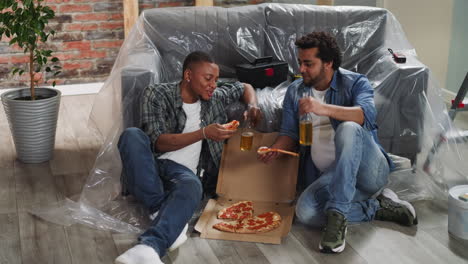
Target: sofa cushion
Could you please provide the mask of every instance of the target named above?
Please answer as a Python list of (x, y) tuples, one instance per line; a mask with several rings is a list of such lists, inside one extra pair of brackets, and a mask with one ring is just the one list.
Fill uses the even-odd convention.
[(198, 7), (153, 9), (145, 10), (143, 14), (145, 21), (145, 32), (153, 44), (160, 52), (164, 66), (164, 75), (167, 79), (163, 81), (174, 81), (180, 78), (183, 61), (186, 55), (193, 51), (202, 50), (212, 55), (215, 61), (219, 64), (221, 77), (235, 77), (235, 65), (248, 62), (264, 55), (264, 25), (263, 6), (244, 6), (227, 9), (219, 7)]
[(292, 68), (292, 72), (298, 72), (297, 55), (296, 48), (293, 42), (302, 36), (314, 31), (325, 31), (330, 33), (335, 36), (343, 54), (342, 67), (347, 69), (356, 71), (356, 66), (359, 62), (382, 48), (385, 42), (385, 27), (388, 11), (380, 8), (362, 7), (331, 7), (308, 5), (282, 4), (270, 4), (265, 7), (265, 13), (267, 38), (271, 44), (267, 52), (275, 54), (277, 58), (287, 61)]

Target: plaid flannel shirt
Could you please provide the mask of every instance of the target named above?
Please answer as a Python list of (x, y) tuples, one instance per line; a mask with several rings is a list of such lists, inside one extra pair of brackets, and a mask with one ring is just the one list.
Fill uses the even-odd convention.
[[(142, 129), (150, 138), (153, 154), (156, 159), (164, 153), (155, 150), (155, 144), (161, 134), (173, 134), (182, 133), (186, 122), (186, 114), (182, 107), (183, 103), (181, 96), (180, 84), (177, 82), (170, 83), (154, 84), (149, 86), (143, 91), (141, 109), (141, 119)], [(201, 100), (200, 126), (203, 127), (213, 123), (217, 123), (222, 124), (227, 122), (227, 117), (225, 107), (234, 102), (240, 99), (244, 92), (243, 84), (239, 82), (233, 83), (218, 83), (218, 87), (209, 101)], [(203, 142), (198, 168), (198, 174), (202, 168), (206, 169), (211, 160), (218, 169), (223, 147), (223, 142), (218, 142), (208, 139)]]

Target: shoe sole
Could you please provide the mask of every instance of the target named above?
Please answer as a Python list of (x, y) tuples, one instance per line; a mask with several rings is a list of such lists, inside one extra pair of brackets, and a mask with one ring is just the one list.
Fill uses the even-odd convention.
[(333, 249), (329, 247), (322, 247), (319, 243), (319, 246), (320, 252), (325, 253), (332, 253), (330, 254), (338, 253), (342, 252), (344, 250), (346, 243), (344, 240), (343, 246), (342, 244), (340, 247), (334, 248)]
[[(340, 246), (336, 248), (324, 247), (323, 248), (320, 242), (319, 244), (319, 248), (320, 252), (325, 253), (331, 253), (331, 254), (335, 253), (339, 253), (343, 251), (345, 247), (346, 243), (345, 239), (344, 238), (343, 244)], [(347, 228), (346, 226), (345, 233), (345, 238), (347, 233)]]
[(404, 206), (409, 210), (413, 217), (413, 224), (416, 225), (418, 221), (417, 222), (417, 218), (416, 213), (414, 208), (409, 202), (402, 200), (399, 199), (397, 194), (390, 189), (387, 188), (382, 191), (382, 195), (387, 198), (388, 198), (394, 202), (395, 202)]

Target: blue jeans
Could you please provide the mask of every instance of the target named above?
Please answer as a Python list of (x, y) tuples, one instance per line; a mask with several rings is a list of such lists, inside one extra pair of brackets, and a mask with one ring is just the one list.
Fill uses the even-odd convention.
[(126, 186), (130, 194), (145, 205), (151, 213), (159, 211), (158, 216), (152, 221), (151, 225), (138, 239), (140, 243), (150, 246), (156, 250), (160, 257), (164, 256), (168, 247), (173, 243), (180, 234), (186, 224), (190, 219), (200, 203), (202, 195), (202, 186), (199, 178), (190, 169), (171, 160), (164, 159), (160, 160), (154, 159), (149, 138), (143, 131), (137, 128), (127, 128), (122, 134), (119, 140), (118, 146), (122, 160), (125, 177)]
[[(335, 147), (336, 151), (335, 160), (329, 168), (324, 172), (311, 184), (306, 188), (299, 198), (296, 207), (296, 214), (299, 220), (306, 224), (319, 227), (325, 225), (325, 211), (334, 210), (343, 214), (349, 222), (371, 221), (379, 207), (379, 202), (371, 197), (386, 185), (390, 168), (386, 158), (372, 137), (371, 133), (355, 122), (342, 122), (335, 132)], [(309, 158), (308, 162), (313, 162)]]

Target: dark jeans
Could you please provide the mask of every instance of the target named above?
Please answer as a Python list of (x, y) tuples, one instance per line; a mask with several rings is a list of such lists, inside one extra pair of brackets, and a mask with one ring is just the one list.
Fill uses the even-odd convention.
[(198, 177), (190, 169), (171, 160), (164, 159), (158, 160), (154, 159), (149, 138), (143, 131), (137, 128), (127, 128), (122, 134), (119, 140), (118, 146), (123, 164), (123, 168), (125, 175), (125, 181), (128, 192), (147, 207), (151, 213), (159, 211), (158, 216), (152, 221), (151, 225), (139, 238), (140, 243), (150, 246), (156, 250), (160, 257), (164, 256), (168, 247), (175, 241), (199, 205), (202, 197), (202, 186)]

